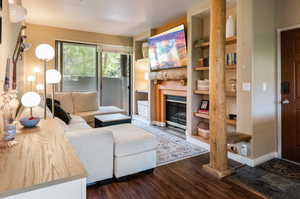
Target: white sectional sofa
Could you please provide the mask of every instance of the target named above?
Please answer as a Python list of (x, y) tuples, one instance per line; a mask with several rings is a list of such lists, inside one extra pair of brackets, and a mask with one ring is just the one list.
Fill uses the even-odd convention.
[(66, 111), (73, 115), (77, 115), (82, 117), (91, 126), (93, 126), (94, 122), (94, 116), (97, 115), (109, 114), (118, 113), (125, 113), (125, 110), (119, 108), (114, 106), (99, 106), (98, 100), (98, 96), (97, 92), (60, 92), (55, 94), (55, 99), (56, 99), (61, 102), (61, 107)]
[[(129, 124), (118, 125), (101, 128), (92, 128), (81, 116), (75, 115), (71, 115), (72, 118), (69, 124), (67, 125), (61, 120), (57, 118), (54, 119), (63, 126), (65, 130), (66, 136), (74, 148), (83, 164), (88, 172), (87, 183), (92, 183), (110, 179), (114, 177), (119, 178), (144, 171), (152, 169), (156, 167), (156, 150), (157, 142), (155, 136), (149, 133), (144, 130)], [(43, 117), (43, 108), (37, 107), (33, 109), (34, 116), (39, 117)], [(18, 118), (28, 117), (30, 113), (26, 108)], [(51, 113), (48, 112), (48, 118), (51, 118)]]

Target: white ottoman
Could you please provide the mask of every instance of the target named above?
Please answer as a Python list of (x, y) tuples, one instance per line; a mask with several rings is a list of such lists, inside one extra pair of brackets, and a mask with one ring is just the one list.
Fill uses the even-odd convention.
[(105, 130), (109, 130), (113, 132), (114, 142), (114, 177), (119, 178), (126, 176), (153, 169), (156, 167), (156, 155), (157, 141), (155, 136), (148, 132), (131, 124), (123, 124), (101, 128), (101, 129)]

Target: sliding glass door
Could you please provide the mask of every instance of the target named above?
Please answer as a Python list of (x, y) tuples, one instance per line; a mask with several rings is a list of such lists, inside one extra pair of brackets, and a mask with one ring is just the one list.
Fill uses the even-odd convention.
[(129, 55), (117, 52), (102, 51), (101, 56), (101, 89), (100, 87), (101, 93), (101, 105), (106, 106), (115, 106), (120, 107), (126, 110), (129, 115), (130, 113), (130, 79), (131, 81), (130, 74), (130, 64)]
[(96, 45), (61, 41), (56, 41), (56, 54), (58, 55), (56, 61), (56, 67), (62, 72), (62, 80), (60, 90), (64, 92), (85, 91), (97, 91), (99, 96), (99, 101), (101, 106), (115, 106), (126, 110), (129, 115), (130, 113), (130, 91), (131, 75), (130, 71), (131, 69), (131, 58), (129, 53), (121, 53), (121, 51), (114, 51), (104, 50)]

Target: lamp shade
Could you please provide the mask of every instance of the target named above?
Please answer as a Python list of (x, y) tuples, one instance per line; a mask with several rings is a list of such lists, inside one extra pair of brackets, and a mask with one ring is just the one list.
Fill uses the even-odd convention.
[(36, 73), (42, 72), (41, 71), (40, 67), (37, 66), (33, 68), (33, 72)]
[(41, 99), (40, 95), (35, 92), (28, 92), (24, 94), (21, 99), (21, 102), (23, 106), (31, 108), (32, 107), (38, 106), (40, 104), (41, 100)]
[(35, 51), (35, 53), (38, 59), (42, 60), (49, 61), (53, 59), (55, 55), (55, 51), (54, 51), (53, 47), (48, 44), (41, 44), (39, 45), (38, 45)]
[(44, 88), (43, 84), (38, 84), (37, 83), (36, 88), (38, 91), (44, 90)]
[(35, 76), (31, 75), (30, 74), (27, 78), (27, 81), (32, 82), (34, 82), (36, 80)]
[(60, 72), (54, 69), (49, 69), (51, 70), (47, 70), (46, 73), (46, 83), (49, 84), (56, 84), (60, 82), (61, 80), (61, 76)]

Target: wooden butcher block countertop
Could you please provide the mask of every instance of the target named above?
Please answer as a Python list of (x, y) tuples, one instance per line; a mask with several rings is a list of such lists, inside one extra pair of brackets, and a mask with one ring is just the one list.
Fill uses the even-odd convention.
[(37, 128), (27, 129), (18, 128), (16, 140), (19, 143), (11, 148), (0, 148), (0, 198), (7, 196), (37, 189), (82, 178), (87, 176), (85, 169), (80, 161), (73, 148), (65, 136), (63, 127), (56, 120), (47, 120), (42, 120)]

